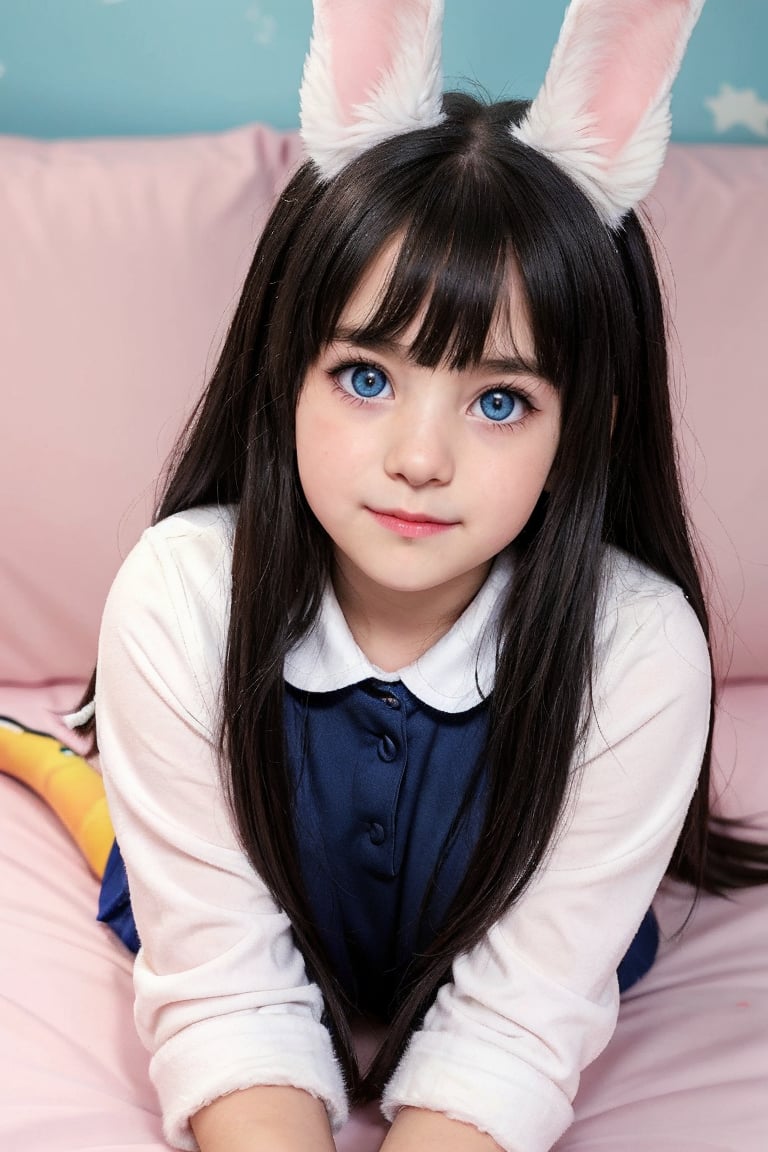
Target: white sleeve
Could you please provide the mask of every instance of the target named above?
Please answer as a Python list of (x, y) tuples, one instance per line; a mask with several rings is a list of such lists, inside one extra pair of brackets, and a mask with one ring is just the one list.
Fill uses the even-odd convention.
[(595, 710), (574, 791), (553, 850), (526, 893), (474, 949), (454, 961), (452, 982), (445, 985), (410, 1043), (384, 1095), (383, 1110), (389, 1120), (405, 1105), (435, 1110), (489, 1133), (506, 1152), (547, 1152), (569, 1126), (580, 1073), (606, 1046), (615, 1028), (619, 1000), (616, 970), (653, 898), (673, 852), (698, 777), (708, 729), (710, 678), (707, 647), (697, 619), (679, 591), (668, 584), (665, 594), (623, 605), (615, 615), (594, 702)]
[(322, 1017), (320, 990), (308, 981), (303, 960), (295, 945), (287, 916), (279, 909), (238, 844), (221, 787), (212, 734), (226, 616), (222, 574), (209, 557), (221, 548), (201, 532), (183, 576), (173, 558), (167, 531), (149, 530), (126, 560), (109, 594), (100, 634), (96, 710), (101, 765), (111, 814), (129, 878), (132, 905), (142, 946), (135, 963), (136, 1022), (140, 1037), (151, 1053), (150, 1073), (160, 1098), (167, 1141), (180, 1149), (198, 1148), (187, 1120), (201, 1107), (224, 1094), (257, 1084), (299, 1086), (324, 1101), (334, 1128), (347, 1118), (344, 1085)]

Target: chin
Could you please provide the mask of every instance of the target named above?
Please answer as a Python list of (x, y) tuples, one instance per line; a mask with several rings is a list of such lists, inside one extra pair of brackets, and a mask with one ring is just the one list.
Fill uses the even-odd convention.
[(360, 570), (364, 577), (381, 588), (400, 593), (424, 593), (458, 580), (468, 574), (463, 571), (408, 571), (407, 565), (400, 564), (393, 568), (378, 569), (368, 566), (360, 565)]
[(439, 583), (430, 578), (409, 577), (401, 572), (397, 574), (386, 574), (363, 571), (365, 577), (380, 588), (395, 592), (409, 593), (424, 592), (434, 587)]

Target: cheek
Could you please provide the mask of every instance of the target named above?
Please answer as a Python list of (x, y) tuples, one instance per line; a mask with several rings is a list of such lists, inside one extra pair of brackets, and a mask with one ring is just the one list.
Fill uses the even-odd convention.
[[(537, 443), (523, 448), (511, 443), (509, 451), (496, 451), (495, 446), (485, 452), (484, 458), (474, 471), (476, 508), (499, 527), (500, 532), (508, 531), (514, 535), (525, 525), (546, 486), (556, 451), (557, 437), (548, 435)], [(509, 433), (510, 438), (517, 433)]]
[(322, 495), (322, 481), (327, 472), (330, 458), (328, 437), (309, 410), (309, 406), (300, 401), (296, 412), (296, 449), (298, 474), (306, 498), (314, 510), (317, 501)]
[(325, 384), (310, 381), (301, 394), (296, 408), (296, 443), (299, 467), (325, 464), (334, 474), (353, 471), (366, 455), (370, 444), (369, 423), (360, 419), (360, 412), (332, 394)]
[(300, 465), (302, 458), (308, 461), (330, 453), (330, 446), (334, 439), (334, 425), (327, 401), (323, 402), (321, 390), (315, 382), (310, 380), (305, 386), (299, 397), (296, 410), (296, 444)]
[(353, 464), (350, 435), (344, 420), (344, 414), (334, 410), (325, 399), (319, 397), (316, 389), (309, 388), (300, 397), (296, 412), (296, 447), (298, 472), (304, 493), (311, 507), (316, 511), (327, 499), (331, 499), (333, 491), (346, 485)]

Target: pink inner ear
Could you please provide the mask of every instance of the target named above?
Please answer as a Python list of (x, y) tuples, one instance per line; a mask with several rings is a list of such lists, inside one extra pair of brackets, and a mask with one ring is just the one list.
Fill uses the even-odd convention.
[(350, 124), (354, 119), (352, 112), (354, 106), (368, 101), (384, 73), (390, 69), (397, 55), (398, 47), (399, 16), (403, 11), (423, 9), (424, 5), (417, 0), (316, 0), (316, 5), (322, 9), (323, 21), (331, 47), (331, 56), (336, 92), (343, 121)]
[[(607, 28), (600, 49), (600, 59), (592, 64), (598, 80), (587, 106), (596, 118), (597, 133), (607, 141), (601, 151), (610, 158), (618, 154), (634, 133), (645, 113), (670, 83), (677, 69), (687, 39), (686, 34), (691, 8), (690, 0), (632, 0), (632, 4), (610, 0), (605, 6)], [(588, 33), (576, 27), (573, 38), (587, 37)], [(579, 45), (573, 43), (565, 46), (567, 52), (579, 51)], [(595, 7), (585, 6), (584, 12), (595, 13)]]

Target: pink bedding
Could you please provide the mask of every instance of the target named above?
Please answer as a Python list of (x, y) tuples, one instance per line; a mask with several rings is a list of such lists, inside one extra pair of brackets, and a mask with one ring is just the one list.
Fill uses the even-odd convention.
[[(9, 778), (0, 777), (0, 1150), (12, 1152), (165, 1152), (156, 1100), (146, 1072), (147, 1059), (132, 1028), (131, 956), (94, 917), (98, 885), (54, 817), (37, 798)], [(557, 1146), (557, 1152), (761, 1152), (768, 1150), (768, 889), (762, 888), (727, 901), (704, 897), (679, 941), (666, 940), (654, 970), (625, 997), (617, 1031), (606, 1052), (585, 1073), (577, 1100), (577, 1121)], [(745, 799), (762, 810), (762, 827), (768, 831), (768, 783), (761, 759), (768, 744), (768, 685), (731, 685), (724, 690), (717, 742), (722, 777), (730, 778), (738, 751), (738, 770), (722, 797), (725, 810), (742, 810)], [(53, 709), (67, 709), (77, 695), (76, 686), (42, 689), (0, 689), (0, 712), (37, 727), (54, 731)], [(355, 1116), (337, 1139), (338, 1152), (375, 1152), (384, 1134), (373, 1110)], [(670, 937), (684, 922), (690, 905), (688, 890), (672, 886), (658, 897), (656, 907), (664, 932)]]

